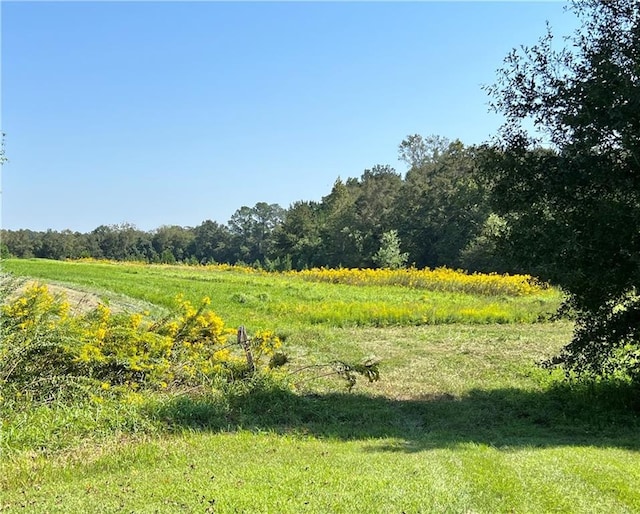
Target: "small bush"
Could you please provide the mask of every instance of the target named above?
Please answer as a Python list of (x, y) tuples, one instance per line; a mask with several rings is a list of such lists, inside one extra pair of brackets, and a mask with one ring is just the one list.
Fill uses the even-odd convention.
[(210, 302), (207, 297), (196, 307), (179, 295), (172, 313), (159, 320), (152, 319), (148, 312), (114, 314), (109, 307), (102, 305), (87, 313), (73, 316), (64, 296), (53, 296), (45, 285), (34, 284), (7, 301), (2, 307), (0, 322), (0, 394), (6, 399), (26, 398), (32, 401), (47, 401), (67, 395), (85, 395), (117, 390), (160, 389), (209, 385), (221, 380), (234, 381), (256, 372), (269, 372), (268, 360), (281, 343), (273, 332), (264, 331), (247, 340), (251, 354), (251, 370), (245, 354), (247, 350), (233, 340), (234, 330), (225, 327), (224, 323), (208, 306)]

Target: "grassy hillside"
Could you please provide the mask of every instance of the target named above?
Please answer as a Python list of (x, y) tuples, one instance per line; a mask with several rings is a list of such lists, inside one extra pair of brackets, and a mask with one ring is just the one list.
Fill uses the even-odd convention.
[(296, 389), (235, 390), (222, 398), (217, 392), (149, 392), (114, 400), (72, 405), (57, 403), (3, 413), (0, 473), (0, 512), (364, 512), (396, 513), (443, 512), (640, 512), (640, 420), (633, 395), (623, 384), (583, 384), (562, 382), (560, 375), (540, 369), (535, 363), (553, 354), (571, 337), (571, 323), (544, 321), (560, 300), (559, 292), (534, 291), (524, 296), (467, 294), (390, 285), (357, 285), (311, 282), (303, 277), (252, 273), (236, 270), (14, 260), (3, 263), (3, 269), (97, 294), (113, 305), (155, 305), (158, 313), (170, 307), (178, 291), (194, 301), (206, 295), (227, 324), (274, 328), (286, 336), (285, 345), (292, 358), (288, 371), (335, 358), (358, 358), (374, 354), (381, 359), (381, 380), (375, 383), (359, 382), (351, 394), (338, 381), (304, 370), (291, 376)]
[[(324, 274), (331, 282), (318, 282), (318, 277), (305, 272), (285, 274), (265, 273), (246, 268), (223, 266), (192, 267), (92, 262), (70, 262), (35, 260), (8, 260), (3, 263), (5, 269), (16, 274), (85, 287), (87, 291), (110, 292), (145, 301), (161, 307), (171, 307), (178, 293), (196, 303), (205, 296), (211, 298), (213, 309), (230, 325), (246, 324), (261, 328), (276, 328), (287, 329), (320, 325), (330, 327), (414, 325), (466, 322), (471, 323), (493, 323), (532, 322), (549, 316), (557, 307), (561, 297), (558, 291), (534, 289), (527, 294), (508, 293), (508, 288), (495, 288), (496, 294), (473, 294), (465, 291), (465, 285), (449, 291), (435, 290), (427, 286), (408, 287), (402, 284), (382, 284), (372, 276), (369, 284), (361, 279), (357, 285), (342, 283), (329, 272)], [(360, 273), (349, 274), (358, 279)]]

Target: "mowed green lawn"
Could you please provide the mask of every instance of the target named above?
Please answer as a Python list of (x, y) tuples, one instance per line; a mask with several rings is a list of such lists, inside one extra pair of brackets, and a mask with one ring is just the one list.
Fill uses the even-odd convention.
[[(55, 405), (12, 414), (3, 421), (0, 512), (218, 512), (321, 513), (344, 512), (416, 513), (423, 512), (640, 512), (640, 419), (637, 400), (626, 387), (615, 384), (586, 385), (562, 383), (560, 373), (541, 370), (535, 363), (554, 354), (572, 336), (570, 322), (523, 323), (521, 312), (536, 313), (530, 319), (545, 318), (559, 300), (559, 295), (525, 298), (475, 298), (390, 287), (376, 288), (308, 283), (288, 277), (189, 268), (10, 260), (2, 266), (13, 273), (76, 285), (115, 304), (168, 307), (178, 292), (195, 301), (207, 294), (221, 317), (232, 327), (242, 323), (249, 329), (275, 328), (286, 337), (285, 345), (292, 358), (291, 369), (336, 358), (356, 359), (374, 354), (381, 359), (381, 380), (372, 384), (362, 381), (348, 394), (340, 382), (303, 372), (294, 375), (298, 390), (233, 396), (223, 405), (212, 395), (154, 395), (134, 404), (87, 404), (81, 408)], [(377, 303), (422, 311), (429, 301), (444, 311), (491, 309), (511, 313), (499, 322), (485, 323), (480, 316), (456, 323), (455, 314), (441, 319), (412, 317), (371, 319), (356, 305)], [(313, 317), (313, 307), (340, 303), (353, 306), (333, 316)]]

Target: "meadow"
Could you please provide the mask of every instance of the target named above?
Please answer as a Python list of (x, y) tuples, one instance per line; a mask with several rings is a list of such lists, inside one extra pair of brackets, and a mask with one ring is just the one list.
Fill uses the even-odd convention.
[[(286, 369), (291, 387), (234, 388), (223, 394), (213, 389), (152, 391), (78, 403), (55, 401), (24, 408), (3, 408), (0, 474), (0, 512), (292, 512), (378, 512), (382, 513), (463, 512), (640, 512), (640, 417), (637, 396), (622, 383), (564, 381), (561, 372), (542, 369), (537, 363), (553, 355), (571, 337), (572, 323), (551, 317), (563, 297), (559, 291), (520, 278), (513, 289), (492, 288), (488, 282), (504, 283), (494, 277), (461, 278), (442, 271), (421, 281), (368, 272), (268, 273), (238, 267), (194, 267), (7, 259), (2, 269), (15, 275), (34, 278), (73, 293), (78, 305), (95, 297), (113, 309), (146, 310), (161, 318), (172, 306), (178, 293), (194, 304), (209, 296), (213, 309), (230, 328), (243, 324), (252, 330), (272, 330), (279, 335), (291, 360)], [(361, 379), (349, 393), (335, 376), (320, 376), (315, 366), (335, 359), (356, 360), (375, 355), (380, 361), (380, 379), (372, 383)], [(450, 284), (454, 278), (461, 283), (453, 288), (435, 285), (436, 279)]]

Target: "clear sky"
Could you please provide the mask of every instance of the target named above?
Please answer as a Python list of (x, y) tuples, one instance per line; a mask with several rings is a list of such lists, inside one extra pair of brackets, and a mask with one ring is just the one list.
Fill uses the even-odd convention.
[(329, 193), (336, 178), (358, 177), (375, 164), (389, 164), (404, 173), (405, 165), (397, 160), (397, 146), (408, 134), (439, 135), (474, 145), (490, 138), (500, 124), (500, 117), (488, 112), (488, 98), (480, 85), (493, 82), (506, 54), (515, 47), (534, 44), (544, 32), (547, 19), (555, 34), (568, 34), (576, 24), (574, 14), (564, 12), (563, 2), (318, 2), (2, 2), (1, 124), (8, 161), (2, 169), (2, 227), (12, 229), (91, 231), (98, 226), (127, 222), (147, 231), (165, 225), (197, 226), (207, 218), (224, 224), (239, 207), (263, 201), (287, 207), (296, 200), (319, 200)]

